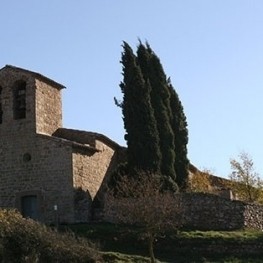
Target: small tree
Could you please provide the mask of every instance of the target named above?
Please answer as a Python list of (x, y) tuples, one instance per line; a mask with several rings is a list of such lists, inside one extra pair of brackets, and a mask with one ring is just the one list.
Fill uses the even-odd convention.
[(259, 201), (261, 195), (263, 183), (258, 174), (254, 169), (254, 164), (252, 159), (245, 151), (239, 154), (240, 161), (233, 159), (230, 160), (230, 164), (232, 169), (232, 173), (228, 176), (232, 182), (231, 188), (237, 193), (240, 200), (250, 202), (254, 202)]
[(107, 216), (113, 212), (115, 216), (112, 220), (113, 222), (135, 225), (140, 226), (148, 242), (148, 251), (151, 263), (155, 263), (154, 248), (154, 240), (156, 239), (157, 235), (173, 229), (178, 229), (181, 223), (180, 214), (180, 207), (179, 196), (176, 200), (174, 193), (163, 190), (160, 182), (160, 177), (150, 173), (141, 172), (139, 175), (133, 176), (123, 176), (116, 186), (114, 190), (109, 191), (104, 212)]

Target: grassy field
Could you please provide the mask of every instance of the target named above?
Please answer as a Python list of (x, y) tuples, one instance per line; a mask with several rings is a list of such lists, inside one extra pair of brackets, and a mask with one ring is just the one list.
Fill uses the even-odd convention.
[[(119, 226), (111, 224), (84, 224), (59, 226), (58, 231), (32, 220), (23, 218), (20, 214), (13, 210), (0, 210), (0, 262), (25, 263), (37, 262), (42, 263), (62, 263), (66, 262), (75, 263), (96, 263), (100, 262), (113, 263), (144, 263), (148, 262), (147, 244), (146, 239), (139, 227)], [(219, 232), (221, 231), (190, 231), (170, 232), (156, 238), (154, 246), (155, 255), (159, 262), (178, 263), (208, 263), (217, 262), (236, 263), (240, 262), (245, 263), (254, 263), (263, 262), (263, 233), (259, 231), (245, 230), (247, 231)]]
[[(155, 246), (155, 251), (156, 257), (161, 262), (188, 263), (201, 262), (205, 263), (214, 262), (252, 263), (263, 262), (263, 251), (260, 253), (241, 253), (232, 252), (222, 253), (221, 248), (227, 246), (231, 246), (235, 248), (249, 244), (263, 244), (263, 233), (258, 231), (248, 230), (243, 231), (232, 231), (228, 232), (224, 231), (181, 231), (177, 233), (169, 233), (156, 239)], [(110, 224), (80, 224), (70, 226), (69, 229), (78, 235), (85, 237), (96, 243), (100, 249), (104, 254), (104, 258), (106, 262), (148, 262), (147, 255), (147, 248), (145, 238), (142, 236), (139, 228), (132, 228), (128, 226), (118, 226)], [(218, 246), (219, 250), (215, 250)], [(211, 247), (213, 251), (211, 254)]]

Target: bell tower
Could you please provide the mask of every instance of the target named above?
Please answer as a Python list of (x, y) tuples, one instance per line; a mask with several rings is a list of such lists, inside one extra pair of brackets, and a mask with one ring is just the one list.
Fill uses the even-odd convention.
[(8, 65), (0, 69), (0, 136), (9, 135), (20, 132), (20, 136), (33, 133), (52, 135), (57, 129), (62, 127), (62, 113), (61, 90), (64, 86), (38, 73), (24, 69)]

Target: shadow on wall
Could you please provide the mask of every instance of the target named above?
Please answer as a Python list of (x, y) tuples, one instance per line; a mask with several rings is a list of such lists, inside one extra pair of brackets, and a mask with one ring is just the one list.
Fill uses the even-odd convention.
[(78, 223), (83, 223), (91, 220), (91, 216), (92, 199), (90, 193), (87, 191), (85, 191), (80, 187), (74, 189), (74, 210), (75, 222)]
[(108, 183), (111, 177), (112, 173), (117, 167), (120, 163), (122, 163), (126, 161), (126, 152), (128, 150), (124, 147), (120, 147), (113, 155), (107, 171), (104, 178), (102, 183), (93, 201), (91, 212), (92, 210), (92, 215), (91, 219), (94, 221), (101, 221), (104, 205), (108, 187)]

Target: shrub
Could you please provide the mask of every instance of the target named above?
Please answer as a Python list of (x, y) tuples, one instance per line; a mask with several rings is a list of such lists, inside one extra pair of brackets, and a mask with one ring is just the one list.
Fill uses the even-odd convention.
[(2, 257), (2, 262), (25, 263), (38, 262), (42, 263), (47, 262), (54, 262), (58, 263), (60, 262), (85, 263), (100, 262), (100, 256), (93, 244), (90, 243), (85, 239), (76, 238), (72, 233), (68, 233), (62, 234), (44, 225), (29, 219), (23, 218), (20, 214), (13, 210), (0, 210), (0, 237)]

